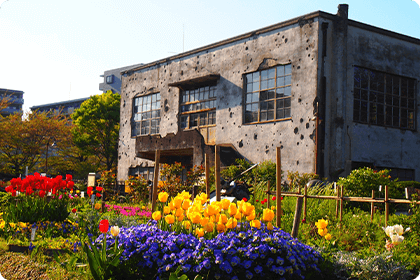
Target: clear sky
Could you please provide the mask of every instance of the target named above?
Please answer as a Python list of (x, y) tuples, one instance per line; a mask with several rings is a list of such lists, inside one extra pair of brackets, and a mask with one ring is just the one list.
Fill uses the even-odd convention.
[(351, 0), (346, 1), (326, 0), (286, 0), (213, 0), (209, 1), (189, 0), (70, 0), (0, 0), (0, 88), (4, 88), (24, 91), (24, 111), (29, 110), (31, 106), (80, 98), (101, 93), (98, 84), (104, 80), (99, 77), (106, 70), (142, 63), (147, 63), (235, 36), (273, 24), (319, 10), (336, 15), (338, 4), (343, 3), (349, 4), (349, 18), (355, 20), (420, 39), (420, 0)]

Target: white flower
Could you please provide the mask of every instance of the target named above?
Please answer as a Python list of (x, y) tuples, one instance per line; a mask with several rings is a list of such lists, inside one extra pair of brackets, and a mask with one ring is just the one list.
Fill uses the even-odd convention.
[(120, 231), (119, 227), (118, 226), (115, 226), (111, 227), (110, 231), (111, 235), (113, 235), (115, 237), (119, 235)]
[(400, 244), (404, 239), (405, 238), (401, 235), (395, 234), (390, 236), (392, 244), (395, 245)]
[(400, 225), (394, 225), (393, 228), (395, 233), (399, 235), (402, 235), (404, 232), (404, 228)]

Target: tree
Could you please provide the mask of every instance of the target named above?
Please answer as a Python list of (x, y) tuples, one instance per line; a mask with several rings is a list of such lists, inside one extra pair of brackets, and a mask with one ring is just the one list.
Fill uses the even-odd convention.
[(38, 163), (46, 163), (39, 167), (43, 172), (48, 172), (48, 158), (56, 156), (51, 149), (52, 143), (65, 143), (64, 140), (68, 138), (70, 133), (70, 128), (68, 120), (59, 116), (49, 116), (45, 113), (34, 112), (25, 115), (22, 119), (22, 114), (12, 114), (5, 117), (0, 120), (0, 173), (11, 176), (18, 176), (25, 173), (26, 165), (31, 173)]
[(119, 132), (120, 110), (120, 94), (109, 91), (100, 95), (95, 95), (84, 102), (81, 105), (72, 115), (74, 127), (72, 130), (73, 139), (76, 146), (87, 155), (92, 155), (97, 157), (99, 161), (105, 165), (107, 170), (111, 169), (117, 162)]

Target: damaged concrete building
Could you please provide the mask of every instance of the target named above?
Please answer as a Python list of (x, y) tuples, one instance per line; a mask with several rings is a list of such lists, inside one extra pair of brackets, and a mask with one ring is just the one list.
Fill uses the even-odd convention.
[(331, 180), (349, 174), (352, 169), (364, 166), (392, 169), (394, 175), (403, 180), (420, 180), (420, 142), (418, 109), (420, 69), (420, 40), (349, 19), (347, 5), (341, 4), (336, 15), (320, 11), (315, 12), (196, 49), (143, 65), (122, 72), (120, 141), (119, 146), (118, 179), (123, 180), (135, 174), (151, 175), (156, 150), (160, 150), (161, 162), (181, 161), (187, 166), (203, 164), (205, 153), (211, 153), (214, 160), (214, 145), (222, 147), (220, 159), (226, 163), (237, 155), (254, 163), (276, 159), (276, 147), (281, 147), (282, 170), (316, 173)]

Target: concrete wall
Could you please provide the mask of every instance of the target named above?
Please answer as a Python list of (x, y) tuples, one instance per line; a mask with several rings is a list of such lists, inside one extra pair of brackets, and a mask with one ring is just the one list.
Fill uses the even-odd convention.
[[(353, 70), (354, 65), (387, 73), (416, 79), (416, 97), (417, 95), (415, 130), (405, 130), (394, 128), (387, 128), (379, 126), (360, 124), (352, 122), (352, 106), (348, 106), (347, 121), (349, 125), (349, 130), (351, 145), (351, 157), (353, 161), (370, 162), (377, 166), (411, 169), (415, 169), (415, 180), (420, 181), (420, 135), (419, 131), (420, 115), (418, 111), (420, 96), (419, 90), (420, 70), (420, 40), (401, 40), (395, 37), (384, 34), (373, 33), (368, 30), (353, 26), (349, 26), (349, 36), (348, 47), (350, 60), (348, 62), (349, 71)], [(347, 102), (352, 105), (353, 83), (353, 75), (349, 75)]]
[[(127, 178), (128, 168), (140, 164), (147, 166), (153, 164), (135, 157), (135, 140), (131, 136), (132, 101), (135, 96), (157, 92), (161, 92), (161, 136), (178, 131), (179, 99), (180, 93), (178, 88), (167, 86), (171, 83), (192, 79), (209, 74), (221, 74), (217, 86), (216, 144), (231, 144), (246, 158), (255, 163), (267, 160), (275, 161), (276, 147), (281, 146), (282, 170), (305, 172), (314, 172), (315, 122), (311, 121), (314, 115), (313, 105), (317, 92), (318, 67), (317, 63), (318, 49), (318, 18), (313, 18), (273, 30), (212, 48), (132, 72), (122, 77), (121, 119), (118, 176), (120, 180)], [(243, 76), (264, 67), (292, 63), (292, 78), (291, 119), (251, 125), (243, 124)]]

